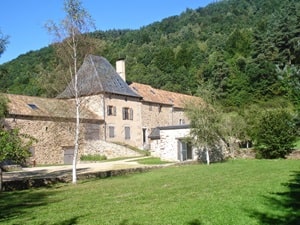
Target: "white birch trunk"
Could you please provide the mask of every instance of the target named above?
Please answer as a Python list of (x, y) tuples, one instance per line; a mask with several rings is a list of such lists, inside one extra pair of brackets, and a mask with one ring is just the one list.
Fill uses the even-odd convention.
[(75, 184), (77, 183), (77, 158), (79, 147), (80, 127), (80, 103), (78, 86), (78, 82), (77, 63), (77, 50), (76, 46), (75, 33), (73, 28), (72, 39), (73, 56), (73, 60), (74, 82), (74, 88), (75, 94), (74, 92), (75, 97), (76, 111), (76, 122), (74, 148), (73, 164), (72, 173), (72, 183)]
[(207, 165), (210, 165), (210, 158), (208, 148), (206, 148), (206, 157)]
[(74, 144), (75, 142), (74, 151), (73, 161), (72, 174), (72, 183), (75, 184), (77, 183), (77, 157), (79, 148), (79, 144), (80, 128), (80, 103), (78, 98), (77, 96), (76, 103), (76, 122), (75, 135), (75, 139)]

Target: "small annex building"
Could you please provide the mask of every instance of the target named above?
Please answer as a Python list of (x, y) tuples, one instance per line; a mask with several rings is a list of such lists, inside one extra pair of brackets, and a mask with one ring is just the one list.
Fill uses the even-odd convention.
[(191, 160), (196, 160), (200, 157), (197, 149), (193, 147), (189, 140), (190, 134), (190, 125), (176, 125), (174, 126), (170, 126), (158, 127), (154, 128), (149, 137), (151, 140), (151, 148), (150, 146), (151, 155), (155, 156), (167, 161), (179, 161), (179, 162)]
[[(188, 119), (184, 113), (185, 106), (190, 101), (200, 100), (197, 97), (156, 89), (149, 85), (126, 82), (125, 61), (120, 59), (116, 63), (116, 69), (103, 57), (88, 54), (78, 72), (79, 94), (81, 102), (81, 131), (79, 156), (86, 154), (103, 154), (109, 158), (125, 156), (132, 156), (138, 154), (115, 143), (127, 144), (145, 150), (149, 150), (153, 148), (151, 133), (155, 127), (171, 127), (188, 124)], [(4, 123), (9, 128), (19, 127), (22, 132), (34, 136), (38, 141), (32, 148), (33, 156), (38, 164), (70, 163), (74, 146), (75, 105), (74, 94), (74, 79), (67, 86), (64, 91), (55, 98), (42, 98), (38, 97), (6, 94), (9, 101), (9, 114)], [(164, 136), (164, 129), (161, 129), (161, 135)], [(159, 155), (157, 151), (150, 151), (155, 154)], [(182, 158), (176, 158), (185, 160), (184, 152)]]

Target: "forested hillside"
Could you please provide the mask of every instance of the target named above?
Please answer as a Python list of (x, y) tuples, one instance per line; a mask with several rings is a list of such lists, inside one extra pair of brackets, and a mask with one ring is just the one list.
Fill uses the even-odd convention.
[[(211, 4), (204, 8), (199, 8), (195, 10), (189, 9), (179, 15), (167, 18), (159, 22), (155, 22), (138, 30), (121, 30), (99, 31), (89, 34), (96, 39), (99, 47), (90, 53), (104, 56), (114, 65), (117, 58), (126, 57), (126, 68), (127, 80), (148, 84), (158, 88), (190, 94), (196, 94), (199, 83), (211, 81), (223, 106), (240, 107), (250, 103), (283, 100), (299, 106), (300, 92), (300, 2), (295, 0), (225, 0)], [(14, 60), (0, 66), (0, 91), (4, 92), (54, 97), (63, 87), (59, 85), (59, 77), (64, 71), (55, 57), (52, 47), (48, 46), (38, 51), (33, 51), (21, 56)]]

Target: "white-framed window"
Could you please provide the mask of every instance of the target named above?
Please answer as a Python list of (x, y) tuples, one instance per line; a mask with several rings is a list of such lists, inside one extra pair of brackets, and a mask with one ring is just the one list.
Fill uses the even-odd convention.
[(125, 140), (129, 140), (130, 138), (130, 127), (126, 126), (125, 129)]
[(123, 120), (133, 120), (133, 110), (132, 108), (124, 107), (123, 106), (122, 111)]

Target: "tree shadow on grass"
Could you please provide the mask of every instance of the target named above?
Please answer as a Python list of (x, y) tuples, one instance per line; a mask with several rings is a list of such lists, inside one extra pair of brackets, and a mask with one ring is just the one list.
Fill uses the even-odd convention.
[(287, 183), (281, 184), (285, 186), (289, 189), (285, 192), (272, 193), (272, 197), (265, 197), (267, 206), (273, 210), (266, 212), (259, 212), (257, 211), (252, 214), (253, 217), (258, 218), (261, 222), (261, 224), (292, 225), (300, 225), (300, 171), (296, 171), (298, 172), (293, 172), (292, 176), (293, 178)]
[(67, 219), (58, 223), (54, 224), (55, 225), (74, 225), (78, 223), (77, 221), (79, 217), (80, 219), (80, 216), (76, 216), (78, 217), (74, 217), (70, 219)]
[(30, 191), (8, 192), (0, 192), (0, 223), (4, 222), (8, 222), (10, 220), (14, 218), (21, 218), (24, 214), (28, 215), (29, 212), (32, 212), (33, 218), (36, 211), (34, 208), (47, 205), (53, 203), (49, 200), (49, 196), (53, 194), (54, 192), (50, 190), (44, 190), (42, 191)]
[(202, 224), (200, 220), (198, 219), (196, 219), (191, 221), (187, 224), (190, 225), (201, 225)]
[[(203, 224), (199, 221), (201, 220), (196, 219), (194, 220), (193, 220), (187, 223), (187, 225), (200, 225)], [(135, 223), (130, 223), (128, 219), (127, 221), (126, 219), (122, 221), (121, 222), (119, 225), (139, 225), (141, 224)]]

